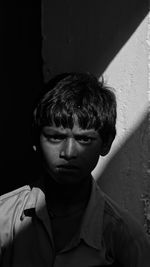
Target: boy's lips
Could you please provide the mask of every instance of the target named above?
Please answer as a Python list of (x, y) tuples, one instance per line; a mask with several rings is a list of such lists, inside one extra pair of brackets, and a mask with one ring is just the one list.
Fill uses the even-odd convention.
[(57, 167), (58, 169), (67, 170), (75, 170), (79, 169), (77, 166), (69, 164), (61, 164), (63, 165), (58, 165)]

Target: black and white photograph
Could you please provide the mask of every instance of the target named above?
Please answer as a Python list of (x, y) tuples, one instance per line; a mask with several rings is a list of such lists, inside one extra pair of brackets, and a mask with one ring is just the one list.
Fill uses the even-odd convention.
[(1, 50), (0, 127), (1, 152), (0, 169), (0, 267), (150, 267), (150, 23), (149, 0), (85, 0), (46, 0), (36, 1), (2, 0), (0, 7)]

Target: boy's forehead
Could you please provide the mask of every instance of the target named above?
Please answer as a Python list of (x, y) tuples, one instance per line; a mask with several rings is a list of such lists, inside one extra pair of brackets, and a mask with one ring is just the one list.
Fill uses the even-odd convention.
[(78, 118), (76, 114), (74, 114), (73, 117), (73, 123), (70, 127), (69, 123), (67, 127), (67, 125), (63, 126), (64, 125), (60, 123), (59, 126), (54, 123), (56, 122), (52, 121), (50, 125), (45, 125), (42, 129), (43, 132), (52, 133), (60, 133), (64, 134), (71, 133), (76, 135), (80, 134), (80, 135), (84, 134), (86, 135), (90, 134), (94, 136), (98, 136), (99, 134), (97, 130), (91, 127), (92, 128), (83, 128), (80, 126)]
[(75, 134), (87, 134), (98, 135), (98, 131), (93, 128), (88, 129), (84, 129), (80, 127), (78, 123), (74, 123), (72, 128), (71, 129), (68, 125), (68, 127), (63, 127), (62, 125), (58, 126), (57, 126), (53, 123), (52, 125), (48, 126), (48, 125), (43, 127), (43, 131), (48, 132), (58, 133), (62, 133), (71, 132)]

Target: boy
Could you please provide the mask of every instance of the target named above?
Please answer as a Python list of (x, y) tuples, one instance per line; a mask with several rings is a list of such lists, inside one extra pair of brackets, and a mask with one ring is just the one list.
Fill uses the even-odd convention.
[(1, 257), (0, 266), (27, 267), (46, 267), (50, 266), (63, 267), (111, 266), (140, 267), (150, 267), (150, 244), (142, 229), (127, 213), (123, 211), (107, 196), (98, 187), (91, 174), (97, 163), (100, 156), (105, 156), (109, 151), (116, 134), (116, 100), (112, 91), (90, 74), (78, 73), (72, 73), (59, 76), (45, 86), (47, 91), (41, 98), (34, 112), (33, 126), (34, 140), (33, 148), (42, 164), (39, 182), (33, 186), (26, 186), (0, 197), (0, 247)]

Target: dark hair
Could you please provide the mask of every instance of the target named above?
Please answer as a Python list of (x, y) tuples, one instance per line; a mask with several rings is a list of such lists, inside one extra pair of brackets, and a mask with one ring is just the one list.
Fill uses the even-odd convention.
[(87, 73), (65, 73), (57, 76), (48, 82), (45, 86), (44, 91), (46, 91), (40, 100), (34, 111), (33, 124), (34, 133), (34, 137), (36, 137), (36, 142), (38, 142), (39, 135), (43, 126), (51, 126), (54, 122), (57, 127), (62, 126), (72, 128), (74, 123), (74, 115), (76, 115), (78, 119), (79, 125), (82, 129), (88, 129), (93, 128), (98, 131), (103, 141), (106, 142), (110, 136), (114, 138), (116, 134), (116, 99), (114, 94), (111, 89), (106, 86), (102, 77), (99, 81), (94, 75)]

